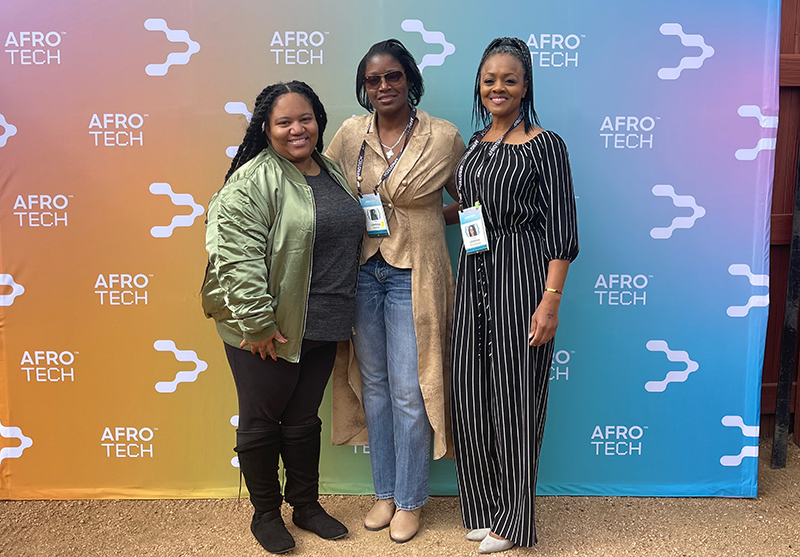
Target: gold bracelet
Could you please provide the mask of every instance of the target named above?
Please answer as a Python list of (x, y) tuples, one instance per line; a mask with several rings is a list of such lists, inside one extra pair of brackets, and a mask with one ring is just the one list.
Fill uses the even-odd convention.
[(551, 292), (563, 295), (563, 292), (560, 290), (552, 288), (545, 288), (545, 292)]

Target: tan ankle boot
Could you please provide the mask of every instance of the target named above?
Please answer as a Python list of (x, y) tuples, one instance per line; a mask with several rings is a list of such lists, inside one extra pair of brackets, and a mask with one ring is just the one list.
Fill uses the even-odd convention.
[(410, 541), (417, 533), (419, 529), (421, 508), (411, 511), (401, 510), (397, 510), (394, 516), (391, 520), (390, 529), (390, 538), (397, 543), (404, 543)]
[(393, 499), (380, 499), (375, 502), (373, 506), (366, 516), (364, 522), (365, 529), (372, 531), (377, 531), (386, 528), (390, 523), (395, 512), (395, 505)]

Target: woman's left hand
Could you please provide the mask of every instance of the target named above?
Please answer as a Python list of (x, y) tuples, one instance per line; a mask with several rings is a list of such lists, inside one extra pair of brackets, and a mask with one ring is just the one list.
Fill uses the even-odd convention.
[(274, 334), (267, 338), (259, 341), (249, 341), (245, 339), (241, 341), (240, 348), (243, 349), (249, 349), (253, 355), (260, 354), (263, 361), (267, 359), (267, 354), (275, 361), (277, 361), (277, 353), (272, 340), (274, 340), (282, 344), (284, 344), (288, 342), (277, 329)]
[(546, 292), (532, 317), (529, 335), (529, 346), (540, 346), (551, 340), (555, 335), (558, 325), (558, 313), (561, 294)]

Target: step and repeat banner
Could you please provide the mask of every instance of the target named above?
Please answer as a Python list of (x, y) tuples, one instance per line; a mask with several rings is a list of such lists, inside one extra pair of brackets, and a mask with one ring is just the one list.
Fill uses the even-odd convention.
[[(426, 80), (422, 109), (456, 123), (465, 139), (470, 137), (472, 92), (478, 62), (486, 44), (496, 36), (518, 36), (529, 44), (534, 70), (535, 105), (545, 127), (559, 132), (569, 147), (579, 214), (581, 253), (569, 272), (552, 370), (549, 412), (538, 487), (541, 494), (756, 496), (760, 385), (769, 296), (768, 257), (770, 204), (778, 105), (779, 0), (561, 1), (462, 2), (276, 1), (144, 0), (135, 2), (28, 0), (0, 0), (0, 305), (0, 498), (214, 497), (236, 495), (240, 478), (234, 453), (237, 399), (221, 342), (200, 309), (199, 292), (206, 262), (203, 223), (208, 200), (220, 187), (259, 93), (269, 83), (300, 78), (316, 89), (329, 113), (328, 141), (344, 119), (364, 112), (354, 98), (355, 66), (372, 43), (398, 37), (414, 54)], [(329, 446), (330, 398), (320, 410), (325, 423), (321, 489), (335, 493), (371, 493), (368, 447)], [(454, 465), (448, 460), (432, 463), (432, 492), (455, 494)], [(449, 243), (455, 260), (459, 239), (452, 229)]]

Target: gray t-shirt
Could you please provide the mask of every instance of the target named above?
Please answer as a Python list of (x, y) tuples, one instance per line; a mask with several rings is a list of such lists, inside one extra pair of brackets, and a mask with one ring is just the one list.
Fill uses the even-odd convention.
[(316, 228), (313, 250), (311, 281), (304, 338), (319, 341), (342, 341), (350, 338), (355, 314), (355, 302), (356, 282), (359, 265), (359, 248), (365, 229), (365, 217), (359, 203), (322, 168), (318, 176), (304, 176), (314, 195), (316, 222)]

